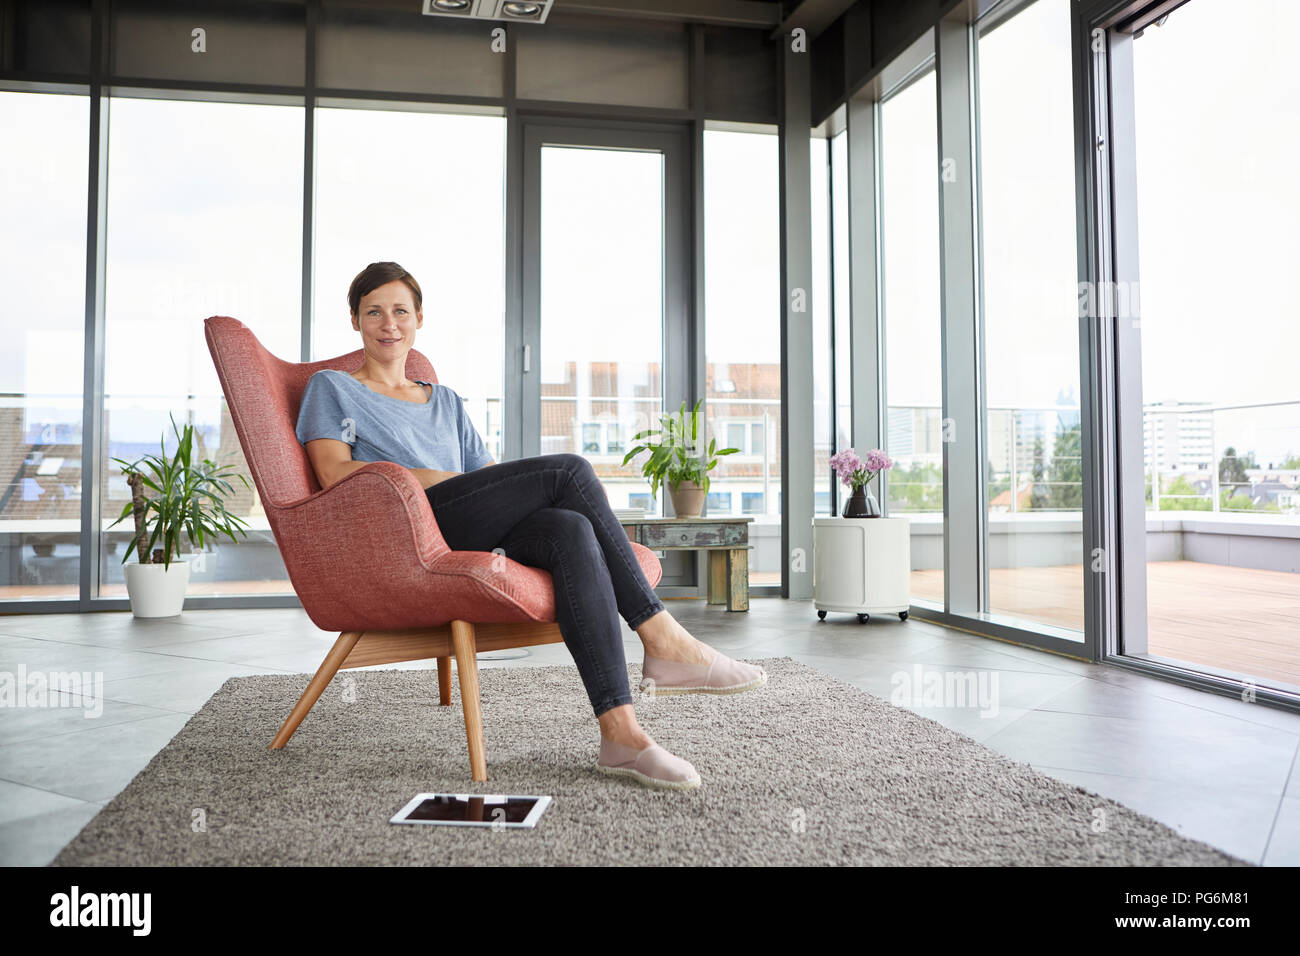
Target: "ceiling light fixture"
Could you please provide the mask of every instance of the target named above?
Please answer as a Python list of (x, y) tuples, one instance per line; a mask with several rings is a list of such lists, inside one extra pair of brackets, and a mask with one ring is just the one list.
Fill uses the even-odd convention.
[(423, 0), (422, 14), (432, 16), (446, 16), (467, 19), (538, 23), (545, 22), (555, 0)]
[(511, 17), (520, 18), (535, 18), (540, 14), (541, 8), (539, 4), (531, 2), (505, 2), (502, 7), (502, 13)]

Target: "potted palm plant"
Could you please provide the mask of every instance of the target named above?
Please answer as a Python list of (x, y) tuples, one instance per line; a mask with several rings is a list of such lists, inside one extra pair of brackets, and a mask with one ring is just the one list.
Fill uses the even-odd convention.
[[(123, 556), (124, 573), (132, 611), (137, 618), (168, 617), (181, 614), (190, 572), (190, 563), (181, 559), (182, 535), (201, 553), (207, 542), (223, 534), (236, 541), (235, 531), (247, 537), (245, 520), (228, 512), (223, 499), (234, 490), (229, 479), (237, 477), (250, 487), (245, 475), (235, 474), (232, 466), (220, 465), (209, 459), (195, 460), (193, 426), (187, 423), (182, 431), (170, 415), (177, 444), (175, 452), (168, 456), (164, 440), (160, 442), (161, 454), (148, 454), (130, 463), (116, 457), (133, 495), (111, 527), (132, 515), (136, 532)], [(136, 563), (126, 563), (133, 552), (137, 554)]]
[(737, 448), (716, 449), (716, 438), (711, 439), (703, 454), (698, 453), (701, 398), (687, 417), (684, 400), (677, 414), (660, 415), (660, 428), (641, 431), (633, 436), (633, 441), (648, 439), (627, 452), (623, 461), (625, 465), (636, 455), (647, 451), (651, 453), (642, 466), (642, 475), (650, 480), (652, 497), (656, 496), (661, 482), (669, 487), (675, 517), (692, 517), (700, 515), (710, 482), (708, 473), (717, 463), (717, 457), (738, 452)]

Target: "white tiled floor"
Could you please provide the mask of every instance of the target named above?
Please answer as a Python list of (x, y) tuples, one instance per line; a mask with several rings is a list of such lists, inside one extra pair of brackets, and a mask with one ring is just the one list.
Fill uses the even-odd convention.
[[(1300, 715), (1189, 689), (1116, 668), (1094, 665), (953, 631), (914, 619), (904, 623), (889, 615), (860, 626), (852, 615), (832, 615), (819, 624), (809, 601), (754, 599), (749, 613), (732, 613), (699, 601), (669, 601), (669, 608), (698, 638), (738, 658), (788, 656), (889, 700), (901, 674), (972, 672), (997, 694), (987, 701), (912, 709), (1061, 779), (1086, 787), (1235, 855), (1266, 865), (1300, 865)], [(102, 715), (87, 720), (81, 707), (0, 707), (0, 865), (44, 865), (157, 753), (228, 677), (242, 674), (314, 672), (336, 635), (318, 631), (300, 609), (186, 611), (179, 619), (140, 621), (128, 614), (0, 616), (0, 672), (87, 670), (104, 674)], [(515, 667), (573, 663), (563, 644), (481, 655), (480, 667)], [(641, 642), (624, 627), (628, 661), (641, 662)], [(433, 661), (388, 666), (431, 668)]]

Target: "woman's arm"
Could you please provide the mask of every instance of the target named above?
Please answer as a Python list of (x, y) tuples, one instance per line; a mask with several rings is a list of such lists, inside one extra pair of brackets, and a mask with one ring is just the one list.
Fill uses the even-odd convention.
[(463, 473), (457, 472), (432, 469), (417, 468), (415, 469), (410, 469), (420, 482), (422, 487), (426, 489), (436, 484), (449, 478), (454, 477)]
[[(365, 466), (368, 462), (356, 461), (351, 458), (351, 446), (345, 442), (333, 439), (316, 439), (306, 443), (305, 447), (319, 482), (323, 488), (328, 488), (348, 474)], [(410, 469), (424, 489), (461, 473), (433, 469), (416, 468)]]

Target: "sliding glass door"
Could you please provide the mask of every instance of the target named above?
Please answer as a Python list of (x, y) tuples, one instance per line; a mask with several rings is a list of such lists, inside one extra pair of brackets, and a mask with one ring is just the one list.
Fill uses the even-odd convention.
[[(128, 461), (176, 444), (170, 420), (196, 426), (196, 453), (249, 473), (204, 335), (203, 318), (220, 313), (242, 320), (272, 354), (296, 360), (300, 343), (304, 119), (302, 108), (275, 104), (189, 101), (116, 96), (111, 100), (106, 251), (104, 441), (106, 454), (101, 461), (100, 597), (126, 597), (121, 557), (133, 534), (130, 519), (108, 530), (131, 495), (114, 457)], [(247, 522), (249, 531), (237, 541), (221, 540), (193, 568), (188, 594), (197, 595), (290, 592), (289, 579), (252, 481), (238, 484), (225, 506)]]
[[(1121, 654), (1157, 665), (1300, 696), (1300, 388), (1295, 370), (1300, 341), (1291, 279), (1300, 244), (1293, 224), (1300, 215), (1300, 199), (1284, 185), (1285, 171), (1300, 148), (1300, 80), (1284, 55), (1286, 39), (1300, 29), (1300, 12), (1294, 4), (1248, 0), (1233, 3), (1193, 0), (1135, 33), (1122, 24), (1110, 34), (1111, 123), (1123, 133), (1114, 142), (1116, 168), (1130, 175), (1131, 189), (1116, 192), (1113, 211), (1121, 282), (1120, 363), (1129, 376), (1118, 410), (1120, 425), (1131, 436), (1121, 468), (1130, 534), (1144, 545), (1126, 552), (1125, 577), (1141, 585), (1126, 593)], [(1215, 83), (1204, 84), (1205, 50), (1215, 50)], [(1224, 22), (1248, 24), (1225, 40)]]
[(884, 449), (894, 460), (894, 468), (884, 476), (886, 514), (907, 516), (911, 522), (912, 598), (944, 605), (943, 409), (938, 188), (936, 183), (938, 151), (935, 74), (932, 68), (880, 104), (881, 256), (882, 260), (885, 405)]
[[(372, 261), (397, 261), (416, 277), (422, 288), (424, 324), (416, 336), (415, 348), (430, 359), (439, 381), (459, 393), (493, 460), (502, 461), (505, 233), (505, 118), (500, 116), (427, 112), (394, 104), (388, 109), (318, 108), (315, 113), (314, 291), (311, 354), (314, 361), (360, 349), (360, 333), (352, 329), (346, 295), (353, 277)], [(454, 175), (428, 176), (428, 157), (436, 155)], [(401, 143), (401, 149), (375, 149), (375, 143)]]
[(1054, 626), (1081, 635), (1084, 629), (1083, 498), (1077, 276), (1070, 0), (1038, 0), (989, 28), (978, 28), (977, 71), (985, 388), (985, 436), (987, 532), (987, 611), (1028, 624)]
[(0, 475), (0, 600), (77, 598), (81, 566), (80, 539), (83, 488), (82, 409), (84, 326), (84, 268), (87, 196), (85, 166), (89, 104), (85, 95), (0, 92), (0, 126), (11, 143), (40, 144), (40, 148), (10, 148), (0, 158), (0, 221), (0, 281), (8, 291), (0, 309)]
[[(667, 394), (665, 332), (672, 296), (681, 297), (681, 275), (670, 255), (682, 249), (672, 232), (683, 216), (679, 203), (680, 175), (672, 165), (680, 159), (678, 135), (529, 123), (525, 132), (525, 268), (523, 342), (517, 360), (523, 383), (521, 423), (524, 455), (571, 452), (588, 457), (609, 493), (613, 507), (663, 515), (665, 491), (652, 498), (649, 482), (640, 473), (641, 457), (622, 464), (637, 432), (657, 425)], [(669, 403), (675, 410), (685, 396), (684, 381), (675, 382)]]

